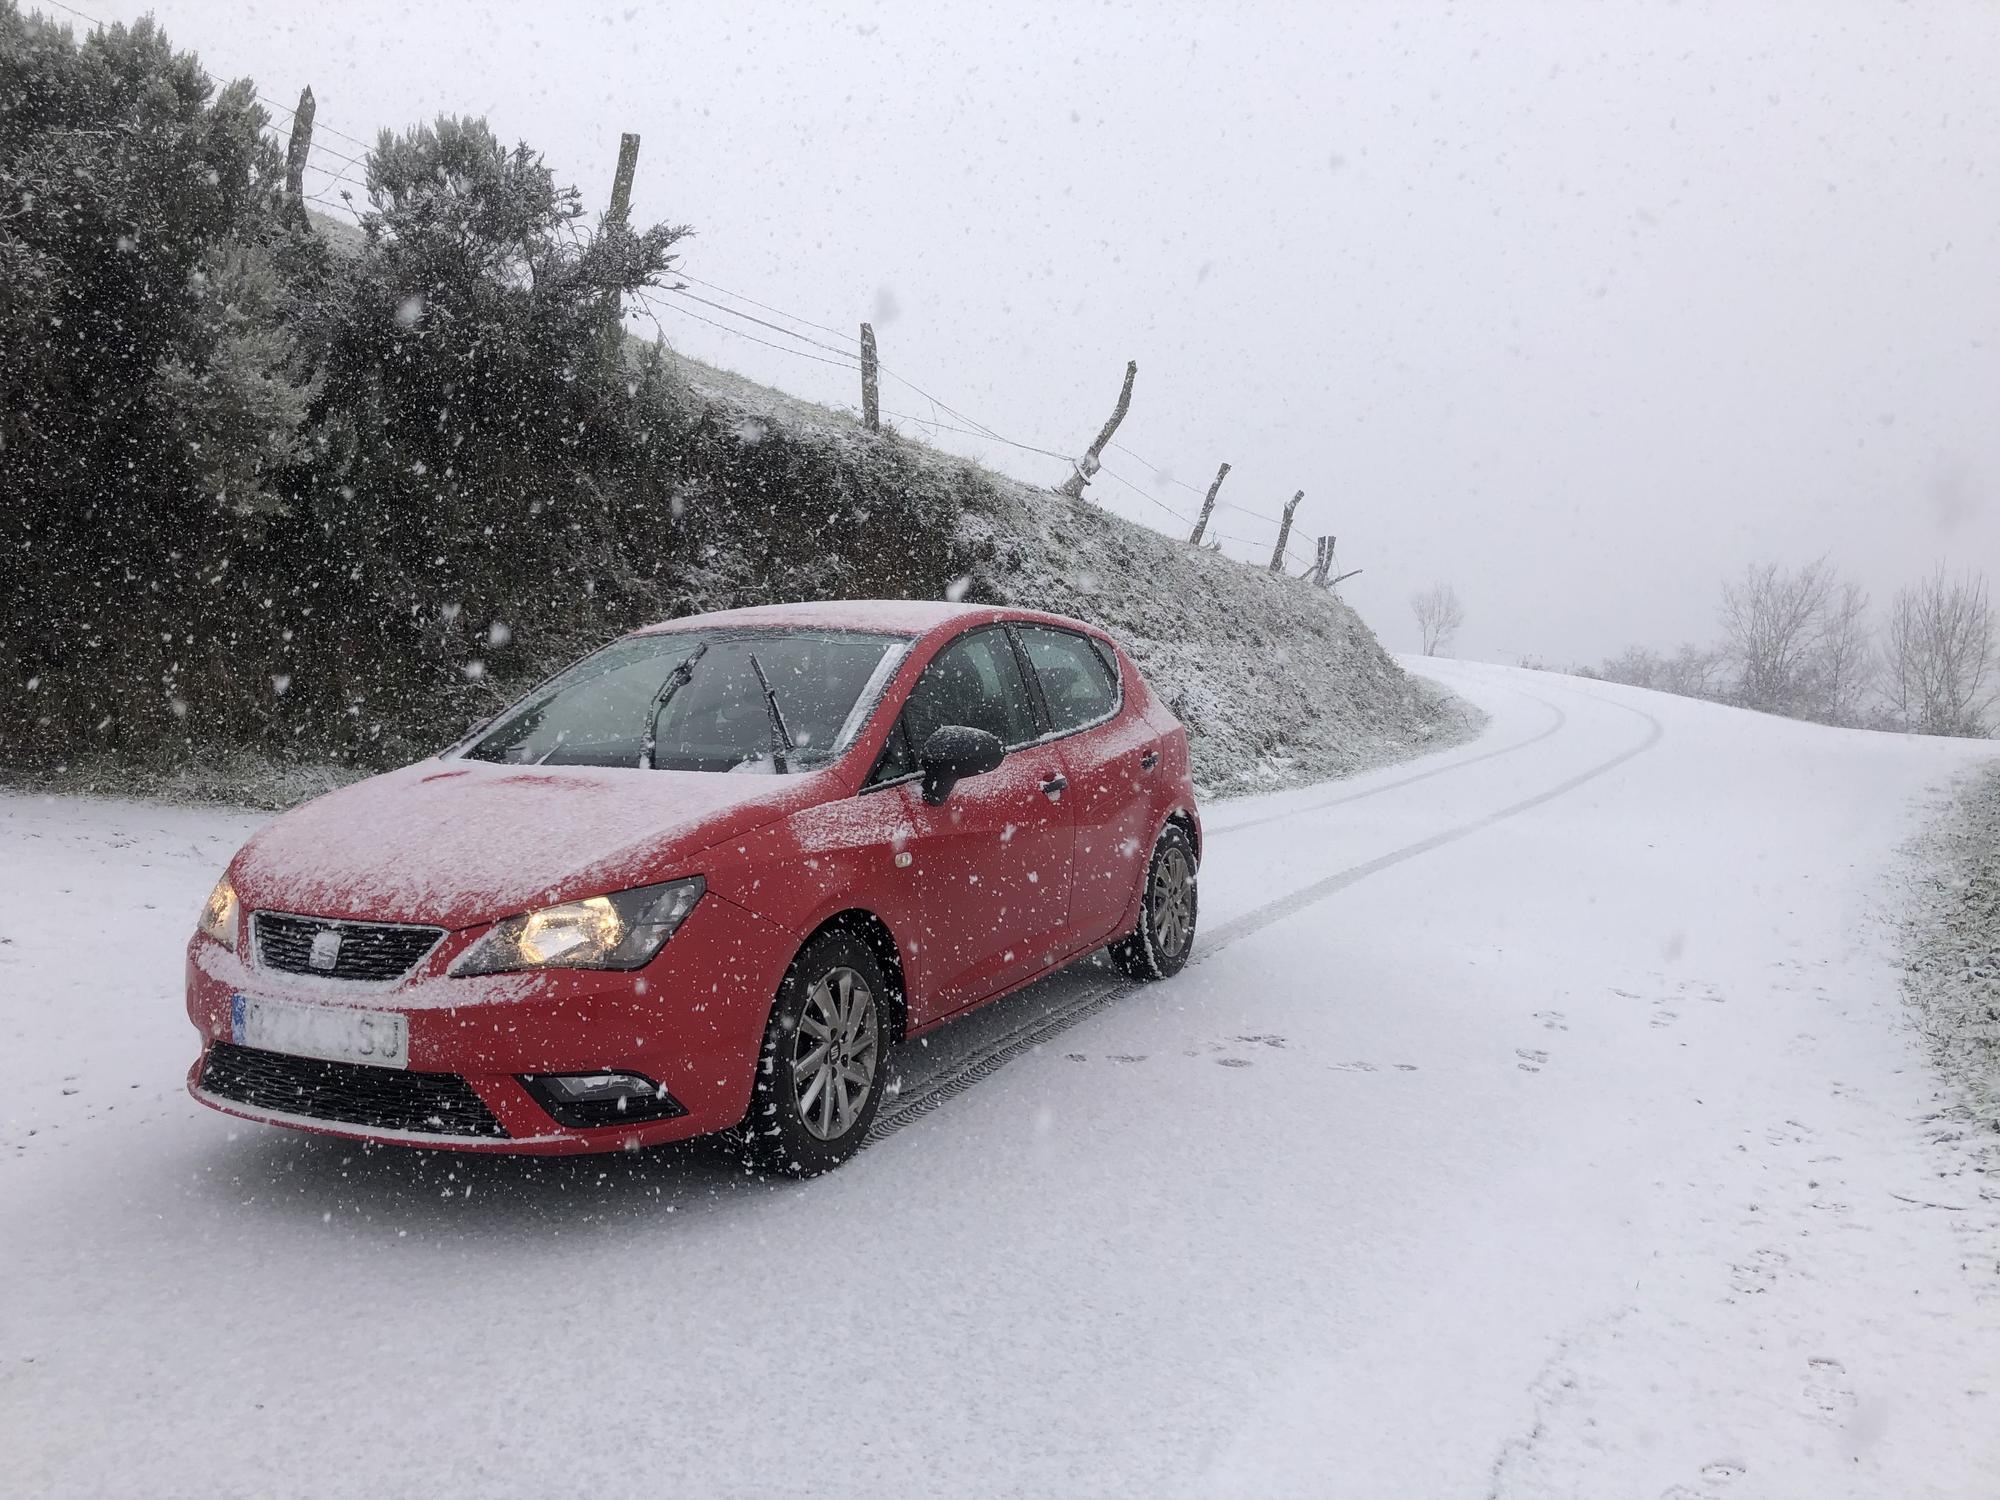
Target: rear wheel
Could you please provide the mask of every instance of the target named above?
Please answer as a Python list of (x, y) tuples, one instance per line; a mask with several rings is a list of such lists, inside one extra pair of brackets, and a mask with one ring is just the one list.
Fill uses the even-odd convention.
[(1111, 946), (1110, 955), (1120, 970), (1136, 979), (1151, 980), (1172, 976), (1184, 967), (1192, 951), (1197, 915), (1196, 863), (1192, 844), (1184, 828), (1170, 822), (1162, 831), (1149, 860), (1138, 925), (1130, 935)]
[(817, 935), (802, 949), (780, 987), (760, 1052), (747, 1128), (753, 1152), (773, 1169), (801, 1176), (816, 1175), (841, 1164), (859, 1148), (878, 1110), (886, 1066), (888, 984), (870, 945), (851, 933), (835, 930)]

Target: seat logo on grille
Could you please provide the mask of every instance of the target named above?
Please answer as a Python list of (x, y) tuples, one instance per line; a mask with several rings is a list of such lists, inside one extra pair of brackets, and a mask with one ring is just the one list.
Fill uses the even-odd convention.
[(323, 972), (331, 972), (337, 967), (342, 943), (342, 934), (339, 929), (327, 928), (314, 934), (311, 944), (308, 961), (312, 969)]

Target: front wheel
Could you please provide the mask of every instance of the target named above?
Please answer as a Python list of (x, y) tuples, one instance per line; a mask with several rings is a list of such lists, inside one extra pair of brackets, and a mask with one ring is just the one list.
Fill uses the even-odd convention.
[(1121, 971), (1134, 978), (1145, 980), (1163, 979), (1179, 972), (1189, 960), (1195, 935), (1197, 911), (1196, 863), (1192, 843), (1183, 827), (1170, 822), (1162, 831), (1149, 860), (1137, 927), (1129, 936), (1110, 946), (1110, 956)]
[(837, 929), (818, 935), (801, 950), (780, 986), (760, 1052), (747, 1127), (752, 1151), (773, 1169), (799, 1176), (817, 1175), (841, 1164), (858, 1150), (878, 1110), (886, 1068), (887, 983), (878, 959), (864, 940)]

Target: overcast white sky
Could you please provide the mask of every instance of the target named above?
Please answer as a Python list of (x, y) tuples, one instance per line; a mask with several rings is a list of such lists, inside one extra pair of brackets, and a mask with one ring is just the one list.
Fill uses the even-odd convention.
[[(1109, 466), (1178, 511), (1200, 501), (1151, 469), (1200, 488), (1228, 460), (1224, 498), (1272, 516), (1302, 486), (1295, 552), (1335, 532), (1349, 596), (1390, 646), (1412, 645), (1407, 595), (1435, 578), (1454, 582), (1470, 611), (1459, 654), (1567, 662), (1712, 634), (1718, 581), (1750, 560), (1833, 554), (1883, 600), (1939, 560), (1995, 571), (2000, 558), (2000, 9), (1991, 3), (1687, 3), (1223, 5), (757, 5), (87, 0), (80, 8), (111, 22), (154, 10), (177, 43), (285, 103), (312, 84), (325, 146), (448, 112), (486, 115), (503, 138), (525, 138), (596, 205), (606, 197), (621, 130), (643, 135), (633, 218), (690, 222), (689, 273), (840, 329), (874, 317), (886, 365), (1010, 438), (1078, 451), (1106, 415), (1127, 357), (1141, 365), (1135, 402)], [(681, 318), (666, 324), (676, 347), (813, 399), (855, 404), (852, 376)], [(946, 434), (941, 441), (1033, 480), (1058, 481), (1061, 464)], [(1169, 529), (1178, 525), (1135, 491), (1100, 477), (1094, 501)], [(1268, 551), (1272, 523), (1235, 509), (1218, 513), (1238, 555)], [(930, 405), (891, 382), (885, 407), (930, 416)]]

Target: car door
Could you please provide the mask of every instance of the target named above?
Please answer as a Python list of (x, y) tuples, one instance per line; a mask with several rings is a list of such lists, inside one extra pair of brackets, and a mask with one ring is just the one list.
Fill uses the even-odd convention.
[[(1041, 739), (1033, 700), (1005, 629), (990, 625), (956, 637), (939, 652), (913, 688), (875, 776), (878, 783), (903, 778), (890, 794), (901, 798), (919, 916), (908, 946), (912, 968), (911, 1022), (920, 1024), (978, 1001), (1067, 957), (1073, 826), (1061, 754)], [(925, 802), (916, 770), (921, 746), (932, 732), (950, 723), (994, 732), (1009, 752), (995, 771), (961, 780), (938, 806)]]
[(1070, 925), (1077, 945), (1110, 939), (1128, 912), (1151, 851), (1155, 800), (1148, 781), (1161, 759), (1159, 731), (1125, 703), (1116, 653), (1107, 643), (1053, 626), (1021, 624), (1011, 627), (1034, 676), (1053, 743), (1062, 756), (1075, 826)]

